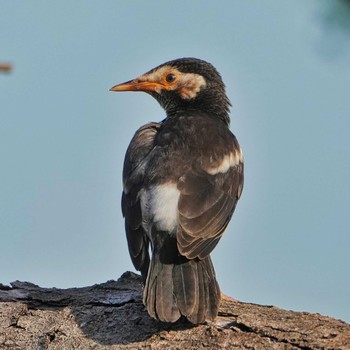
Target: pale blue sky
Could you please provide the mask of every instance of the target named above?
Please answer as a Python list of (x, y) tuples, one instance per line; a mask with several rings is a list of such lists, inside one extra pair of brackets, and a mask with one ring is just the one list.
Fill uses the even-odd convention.
[(13, 73), (0, 76), (0, 282), (6, 284), (14, 280), (26, 280), (44, 286), (68, 287), (88, 285), (118, 278), (124, 271), (133, 269), (127, 250), (120, 205), (122, 163), (126, 148), (135, 130), (145, 122), (162, 120), (165, 114), (151, 97), (140, 93), (112, 93), (108, 91), (111, 86), (132, 78), (167, 60), (187, 56), (199, 57), (213, 63), (223, 75), (232, 104), (232, 129), (244, 149), (246, 178), (244, 191), (230, 226), (213, 254), (218, 279), (224, 293), (243, 301), (275, 305), (289, 309), (317, 312), (350, 321), (350, 231), (349, 227), (350, 189), (350, 46), (349, 13), (334, 0), (264, 0), (191, 1), (187, 2), (153, 1), (56, 1), (0, 1), (0, 62), (13, 62)]

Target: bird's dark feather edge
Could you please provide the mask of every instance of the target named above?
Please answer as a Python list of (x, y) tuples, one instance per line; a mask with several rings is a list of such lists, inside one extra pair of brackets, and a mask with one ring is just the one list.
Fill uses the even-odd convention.
[(132, 261), (136, 269), (141, 272), (143, 277), (146, 278), (150, 260), (148, 251), (149, 247), (149, 240), (142, 226), (142, 217), (139, 194), (143, 184), (144, 166), (145, 159), (153, 147), (153, 141), (161, 123), (150, 123), (143, 126), (137, 130), (127, 150), (124, 162), (123, 175), (123, 182), (124, 190), (122, 196), (122, 212), (125, 219), (125, 227), (129, 251)]

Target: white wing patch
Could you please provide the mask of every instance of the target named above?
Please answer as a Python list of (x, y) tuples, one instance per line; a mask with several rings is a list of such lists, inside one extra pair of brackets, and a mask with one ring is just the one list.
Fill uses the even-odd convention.
[(212, 167), (209, 168), (205, 171), (211, 175), (215, 175), (219, 173), (223, 173), (228, 172), (229, 168), (237, 166), (240, 162), (243, 162), (243, 157), (241, 149), (238, 150), (229, 154), (225, 155), (221, 163)]
[(171, 232), (175, 229), (178, 223), (178, 204), (180, 192), (177, 188), (176, 184), (169, 183), (151, 187), (150, 189), (146, 190), (141, 193), (141, 204), (143, 220), (143, 225), (147, 233), (151, 222), (155, 224), (158, 230)]

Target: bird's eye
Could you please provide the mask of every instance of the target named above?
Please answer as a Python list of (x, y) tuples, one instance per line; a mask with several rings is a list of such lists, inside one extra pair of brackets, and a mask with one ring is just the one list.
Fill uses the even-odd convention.
[(169, 83), (171, 83), (175, 81), (176, 79), (176, 75), (172, 73), (170, 73), (166, 76), (165, 80)]

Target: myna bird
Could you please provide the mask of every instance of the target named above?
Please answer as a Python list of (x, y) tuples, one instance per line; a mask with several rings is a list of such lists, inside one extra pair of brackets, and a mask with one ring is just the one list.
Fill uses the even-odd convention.
[[(230, 220), (243, 188), (243, 158), (241, 149), (235, 137), (229, 130), (229, 112), (230, 102), (225, 92), (225, 86), (219, 73), (210, 63), (194, 58), (182, 58), (167, 62), (132, 80), (112, 87), (110, 91), (143, 91), (154, 97), (166, 111), (166, 118), (160, 122), (151, 122), (137, 130), (127, 150), (124, 162), (123, 177), (122, 211), (125, 218), (126, 233), (130, 255), (135, 268), (140, 271), (145, 280), (143, 301), (152, 317), (165, 322), (176, 322), (182, 315), (195, 324), (216, 318), (220, 301), (220, 292), (210, 254), (217, 244)], [(151, 259), (148, 253), (151, 247)]]

